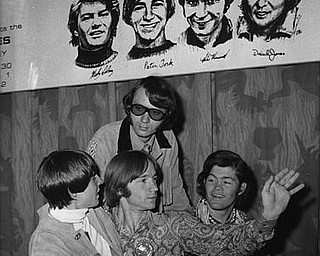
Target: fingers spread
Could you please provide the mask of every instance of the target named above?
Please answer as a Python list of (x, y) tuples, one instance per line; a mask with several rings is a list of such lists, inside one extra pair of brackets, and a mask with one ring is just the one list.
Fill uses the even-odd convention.
[(288, 179), (284, 186), (287, 188), (288, 188), (297, 180), (300, 175), (300, 173), (296, 172), (295, 171), (294, 176), (293, 174), (290, 178), (289, 176)]
[(284, 176), (290, 171), (288, 170), (290, 169), (286, 168), (280, 171), (280, 172), (276, 174), (275, 179), (276, 183), (277, 182), (281, 181)]
[(299, 184), (299, 185), (295, 187), (290, 190), (289, 191), (290, 195), (292, 195), (296, 193), (305, 187), (305, 184)]

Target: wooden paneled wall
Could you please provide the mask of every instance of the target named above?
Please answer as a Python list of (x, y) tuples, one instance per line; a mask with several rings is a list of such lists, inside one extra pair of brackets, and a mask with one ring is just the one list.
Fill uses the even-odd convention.
[[(319, 255), (319, 127), (319, 63), (308, 63), (297, 65), (186, 75), (167, 78), (177, 91), (180, 113), (175, 129), (180, 146), (181, 169), (191, 200), (195, 203), (198, 198), (196, 191), (196, 178), (207, 155), (217, 149), (229, 149), (239, 153), (252, 166), (260, 183), (264, 182), (268, 176), (286, 167), (297, 169), (301, 172), (301, 181), (305, 182), (308, 188), (293, 197), (287, 211), (280, 220), (272, 255), (313, 256)], [(45, 201), (35, 187), (34, 179), (37, 168), (43, 157), (53, 150), (60, 148), (74, 148), (85, 149), (90, 138), (101, 125), (121, 119), (125, 114), (122, 107), (122, 97), (134, 86), (134, 81), (122, 82), (71, 87), (65, 87), (34, 91), (10, 93), (0, 95), (0, 184), (1, 214), (0, 225), (1, 244), (0, 256), (14, 255), (21, 256), (27, 255), (28, 240), (37, 223), (36, 209)]]

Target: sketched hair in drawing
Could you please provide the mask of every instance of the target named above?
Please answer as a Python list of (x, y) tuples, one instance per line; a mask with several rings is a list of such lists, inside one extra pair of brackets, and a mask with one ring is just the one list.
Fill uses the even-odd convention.
[[(242, 11), (243, 17), (240, 17), (237, 30), (239, 38), (244, 37), (251, 41), (253, 40), (253, 35), (259, 36), (263, 36), (267, 41), (276, 38), (290, 38), (294, 32), (293, 31), (297, 30), (297, 19), (300, 18), (297, 7), (301, 0), (284, 0), (280, 1), (277, 5), (273, 4), (268, 1), (264, 5), (260, 5), (258, 1), (242, 0), (240, 7)], [(288, 15), (292, 13), (293, 18), (293, 22), (287, 24), (285, 23)], [(246, 33), (242, 33), (245, 27)], [(267, 11), (269, 15), (264, 15)]]

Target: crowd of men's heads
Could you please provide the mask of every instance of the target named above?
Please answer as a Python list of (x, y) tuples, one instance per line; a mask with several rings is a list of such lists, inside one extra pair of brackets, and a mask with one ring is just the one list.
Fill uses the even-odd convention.
[[(45, 157), (39, 168), (37, 176), (37, 184), (39, 189), (48, 200), (51, 207), (62, 208), (69, 205), (72, 200), (72, 194), (82, 192), (86, 189), (92, 177), (99, 174), (99, 168), (91, 156), (84, 152), (76, 150), (58, 150)], [(227, 150), (218, 150), (208, 156), (204, 163), (202, 172), (197, 177), (197, 191), (199, 195), (210, 203), (210, 190), (217, 190), (227, 184), (225, 189), (230, 192), (229, 202), (225, 202), (241, 210), (247, 210), (253, 201), (257, 187), (256, 181), (252, 170), (238, 154)], [(135, 131), (135, 125), (138, 119), (148, 116), (148, 120), (154, 124), (154, 131), (172, 128), (176, 117), (176, 95), (174, 89), (165, 79), (155, 76), (149, 76), (137, 81), (135, 85), (123, 98), (124, 109)], [(111, 207), (117, 206), (121, 197), (130, 197), (130, 192), (126, 185), (141, 176), (151, 165), (157, 177), (158, 185), (162, 177), (160, 168), (156, 161), (147, 154), (139, 151), (129, 151), (120, 153), (113, 158), (107, 168), (105, 177), (101, 177), (105, 182), (106, 202)], [(222, 182), (219, 177), (223, 177)]]
[[(71, 204), (73, 193), (83, 193), (87, 188), (92, 178), (99, 174), (99, 168), (91, 156), (85, 152), (78, 150), (57, 150), (45, 157), (39, 167), (36, 178), (36, 183), (39, 189), (47, 199), (50, 207), (61, 209)], [(230, 191), (229, 201), (225, 203), (240, 210), (247, 210), (254, 197), (257, 187), (256, 181), (252, 170), (238, 154), (227, 150), (219, 150), (209, 155), (204, 163), (202, 172), (197, 176), (197, 191), (199, 195), (210, 203), (210, 195), (212, 189), (218, 189), (217, 186), (225, 186), (228, 188), (223, 191)], [(146, 188), (145, 194), (148, 190), (152, 190), (154, 195), (158, 193), (158, 188), (162, 179), (162, 172), (157, 161), (148, 154), (142, 151), (133, 150), (120, 153), (115, 156), (110, 162), (107, 168), (104, 179), (105, 183), (104, 188), (105, 201), (108, 207), (115, 207), (119, 205), (121, 197), (129, 198), (132, 195), (128, 185), (135, 180), (142, 177), (153, 180)], [(224, 178), (221, 182), (218, 181), (221, 170)], [(230, 168), (228, 173), (223, 169)], [(224, 192), (226, 199), (228, 193)], [(95, 195), (99, 191), (94, 191)], [(215, 188), (209, 183), (214, 184)]]

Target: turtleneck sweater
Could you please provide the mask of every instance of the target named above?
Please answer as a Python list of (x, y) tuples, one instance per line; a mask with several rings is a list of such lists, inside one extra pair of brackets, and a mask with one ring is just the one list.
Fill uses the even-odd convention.
[(83, 49), (80, 47), (78, 47), (78, 55), (75, 61), (75, 64), (80, 67), (85, 68), (93, 68), (100, 67), (109, 63), (114, 60), (117, 56), (118, 52), (112, 50), (109, 44), (106, 44), (101, 48), (95, 51)]

